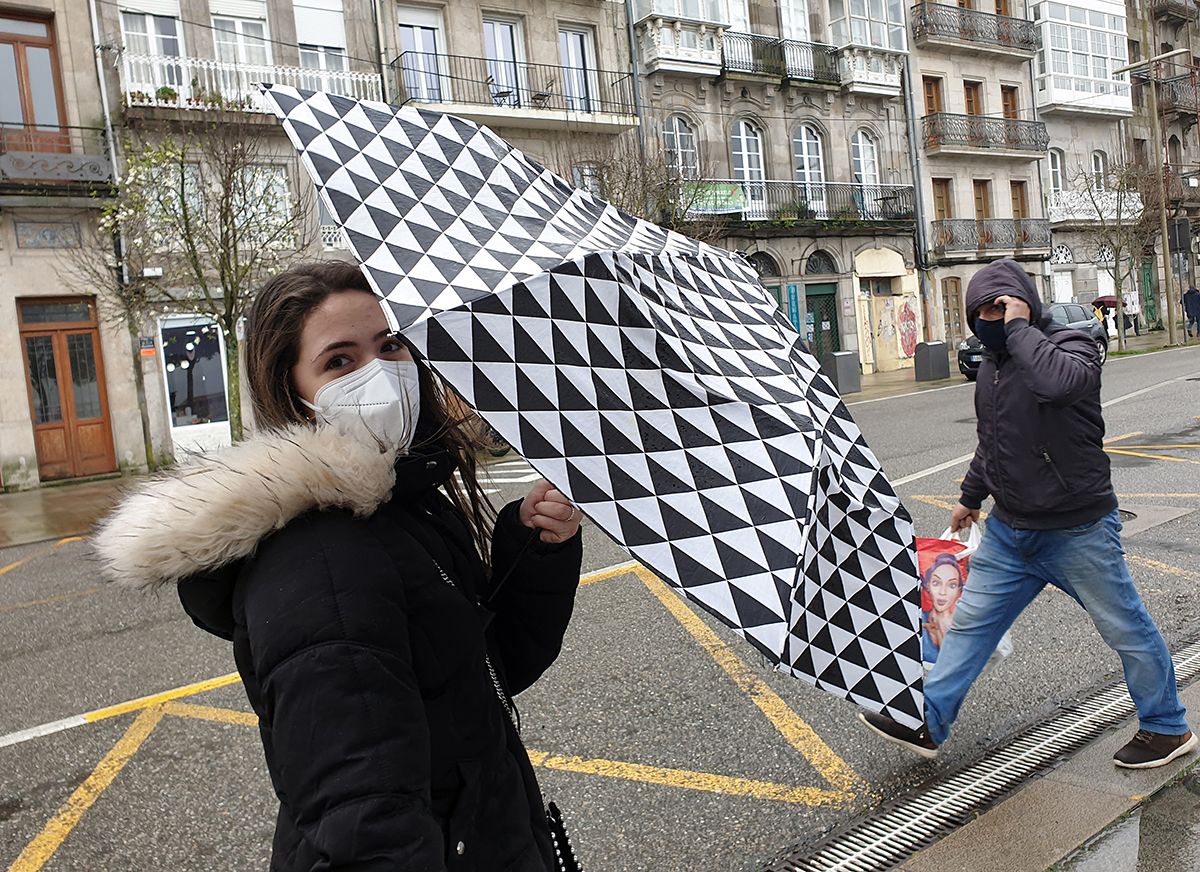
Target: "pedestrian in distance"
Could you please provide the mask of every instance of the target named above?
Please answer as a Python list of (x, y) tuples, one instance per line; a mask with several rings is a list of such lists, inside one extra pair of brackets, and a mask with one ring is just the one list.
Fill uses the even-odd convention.
[(924, 684), (925, 726), (913, 730), (874, 712), (859, 715), (874, 732), (930, 760), (947, 737), (962, 703), (1005, 631), (1048, 583), (1057, 586), (1082, 605), (1107, 644), (1120, 655), (1128, 688), (1138, 713), (1140, 729), (1114, 756), (1116, 766), (1131, 768), (1159, 767), (1193, 750), (1198, 742), (1186, 723), (1169, 651), (1139, 596), (1126, 565), (1120, 537), (1121, 526), (1108, 458), (1103, 448), (1104, 425), (1100, 403), (1101, 360), (1090, 337), (1045, 318), (1035, 288), (1017, 263), (1009, 258), (989, 264), (970, 281), (966, 302), (968, 322), (986, 349), (975, 388), (978, 444), (950, 520), (954, 532), (978, 522), (983, 501), (990, 495), (995, 503), (980, 545), (970, 561), (968, 579), (938, 657)]
[(234, 658), (259, 726), (270, 778), (280, 803), (270, 870), (452, 870), (544, 872), (558, 868), (542, 796), (518, 732), (511, 696), (529, 687), (556, 660), (573, 607), (582, 559), (579, 510), (545, 481), (495, 513), (477, 481), (474, 447), (446, 409), (446, 393), (436, 378), (389, 329), (380, 304), (357, 265), (332, 262), (290, 268), (265, 284), (249, 313), (244, 361), (258, 432), (220, 455), (198, 459), (136, 491), (105, 521), (96, 546), (110, 577), (148, 588), (175, 583), (186, 613), (202, 628), (233, 643)]
[(1189, 337), (1200, 337), (1200, 290), (1192, 286), (1183, 294), (1182, 301), (1186, 322), (1186, 332)]

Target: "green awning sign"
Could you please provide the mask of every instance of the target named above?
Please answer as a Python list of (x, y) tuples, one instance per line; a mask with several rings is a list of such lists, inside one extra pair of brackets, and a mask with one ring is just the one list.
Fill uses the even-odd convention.
[(743, 186), (737, 183), (717, 182), (696, 182), (684, 188), (688, 214), (723, 214), (744, 212), (747, 207), (747, 197)]

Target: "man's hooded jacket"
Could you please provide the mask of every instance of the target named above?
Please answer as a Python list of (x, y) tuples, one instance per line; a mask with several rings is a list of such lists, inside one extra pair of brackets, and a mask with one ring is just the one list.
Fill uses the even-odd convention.
[(977, 378), (975, 401), (977, 417), (978, 447), (962, 486), (961, 504), (976, 510), (989, 495), (994, 498), (994, 516), (1012, 527), (1027, 529), (1060, 529), (1090, 523), (1111, 512), (1118, 505), (1111, 483), (1109, 459), (1103, 448), (1104, 426), (1100, 402), (1101, 360), (1092, 339), (1084, 333), (1055, 323), (1045, 314), (1031, 278), (1014, 260), (1004, 259), (985, 266), (971, 279), (966, 296), (967, 320), (974, 332), (979, 309), (1003, 295), (1020, 298), (1030, 306), (1030, 320), (1016, 319), (1007, 322), (1004, 351), (986, 351)]

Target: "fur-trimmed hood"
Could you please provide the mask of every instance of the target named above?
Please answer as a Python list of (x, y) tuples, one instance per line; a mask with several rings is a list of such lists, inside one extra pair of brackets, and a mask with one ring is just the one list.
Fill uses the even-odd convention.
[(358, 516), (369, 516), (389, 497), (395, 483), (396, 451), (381, 451), (373, 439), (348, 436), (329, 426), (295, 425), (281, 431), (261, 434), (223, 451), (194, 458), (178, 468), (137, 485), (99, 525), (93, 542), (105, 576), (112, 582), (140, 588), (169, 584), (250, 556), (262, 539), (311, 509), (346, 508)]

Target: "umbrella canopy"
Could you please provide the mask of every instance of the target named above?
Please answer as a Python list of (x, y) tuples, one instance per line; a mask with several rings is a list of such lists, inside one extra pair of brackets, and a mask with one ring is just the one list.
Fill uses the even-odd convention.
[(1106, 295), (1095, 298), (1092, 304), (1094, 306), (1099, 306), (1113, 308), (1124, 304), (1119, 302), (1115, 295)]
[(336, 216), (393, 324), (436, 371), (541, 473), (572, 499), (597, 525), (682, 594), (717, 616), (788, 673), (914, 727), (922, 721), (919, 597), (911, 520), (838, 396), (743, 259), (633, 217), (570, 185), (477, 125), (446, 115), (273, 86), (265, 90), (332, 215)]

